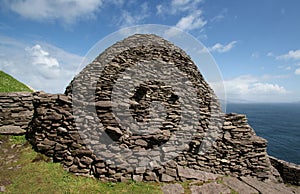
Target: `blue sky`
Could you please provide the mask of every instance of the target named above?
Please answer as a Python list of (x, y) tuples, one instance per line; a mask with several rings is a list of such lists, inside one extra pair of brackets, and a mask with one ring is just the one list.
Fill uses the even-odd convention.
[[(277, 0), (257, 0), (249, 1), (233, 0), (229, 1), (219, 0), (199, 0), (137, 1), (113, 0), (109, 1), (99, 0), (1, 0), (0, 5), (0, 69), (14, 76), (18, 79), (38, 90), (55, 93), (63, 93), (66, 85), (70, 82), (83, 58), (92, 47), (100, 40), (112, 33), (125, 27), (144, 24), (159, 24), (176, 27), (190, 34), (205, 45), (211, 53), (219, 67), (223, 80), (228, 100), (236, 102), (289, 102), (300, 101), (300, 21), (300, 1), (296, 0), (281, 1)], [(211, 83), (215, 90), (218, 90), (218, 83)]]

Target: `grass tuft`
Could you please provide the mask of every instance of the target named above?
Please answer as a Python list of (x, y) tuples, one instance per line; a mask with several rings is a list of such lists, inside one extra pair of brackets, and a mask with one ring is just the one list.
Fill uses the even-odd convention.
[(11, 143), (16, 144), (21, 144), (19, 145), (24, 144), (27, 142), (27, 141), (25, 137), (25, 135), (21, 135), (23, 136), (10, 136), (9, 138), (11, 142)]

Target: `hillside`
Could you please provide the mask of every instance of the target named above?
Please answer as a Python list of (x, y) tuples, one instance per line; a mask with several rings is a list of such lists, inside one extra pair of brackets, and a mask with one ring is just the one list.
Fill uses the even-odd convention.
[(20, 82), (11, 76), (2, 71), (0, 71), (0, 92), (29, 92), (33, 91), (24, 84)]

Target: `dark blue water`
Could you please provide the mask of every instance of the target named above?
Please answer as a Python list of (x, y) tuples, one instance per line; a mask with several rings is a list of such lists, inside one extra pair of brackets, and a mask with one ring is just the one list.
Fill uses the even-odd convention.
[(300, 103), (287, 103), (283, 104), (227, 104), (226, 111), (228, 113), (232, 112), (246, 114), (250, 125), (255, 131), (257, 135), (262, 137), (268, 140), (268, 150), (269, 155), (274, 156), (280, 159), (298, 164), (300, 164)]

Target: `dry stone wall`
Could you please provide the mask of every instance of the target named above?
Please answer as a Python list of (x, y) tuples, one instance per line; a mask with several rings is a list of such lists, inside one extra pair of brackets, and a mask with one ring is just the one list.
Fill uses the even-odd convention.
[(272, 166), (273, 166), (277, 169), (283, 181), (294, 185), (300, 185), (300, 166), (295, 164), (284, 161), (271, 156), (270, 155), (270, 159)]
[[(139, 167), (133, 168), (116, 164), (106, 158), (99, 157), (90, 149), (86, 147), (76, 127), (72, 113), (72, 105), (71, 98), (62, 94), (57, 95), (45, 94), (39, 94), (35, 96), (33, 101), (35, 113), (30, 128), (27, 133), (27, 137), (36, 150), (45, 154), (57, 162), (61, 162), (68, 171), (81, 175), (97, 177), (102, 180), (119, 181), (131, 179), (140, 180), (169, 181), (178, 180), (197, 179), (204, 176), (215, 177), (209, 173), (220, 174), (226, 174), (236, 176), (245, 176), (249, 175), (265, 179), (270, 177), (270, 165), (266, 151), (266, 141), (260, 137), (256, 136), (253, 130), (248, 124), (244, 115), (234, 114), (229, 114), (225, 116), (222, 135), (209, 152), (203, 155), (198, 155), (194, 152), (195, 141), (191, 144), (189, 148), (177, 157), (156, 168)], [(113, 153), (107, 153), (106, 157), (113, 157)], [(106, 147), (105, 142), (98, 147)], [(133, 146), (139, 146), (140, 144), (135, 142)], [(132, 160), (132, 162), (141, 162)], [(142, 138), (137, 140), (143, 141)]]
[(33, 94), (29, 92), (15, 92), (13, 93), (0, 93), (0, 134), (25, 134), (27, 128), (30, 121), (31, 121), (33, 114), (33, 107), (32, 102), (33, 98)]
[[(77, 76), (66, 89), (65, 95), (40, 94), (35, 96), (34, 103), (35, 114), (27, 136), (36, 149), (51, 157), (56, 161), (62, 162), (68, 171), (89, 176), (94, 176), (102, 180), (119, 181), (131, 179), (150, 181), (167, 181), (193, 179), (213, 176), (208, 173), (223, 174), (228, 174), (236, 176), (254, 176), (264, 180), (271, 177), (270, 163), (266, 151), (267, 142), (255, 134), (244, 115), (222, 113), (215, 94), (205, 81), (194, 63), (185, 52), (162, 38), (152, 35), (135, 35), (113, 45), (101, 54)], [(179, 70), (171, 74), (174, 85), (158, 73), (152, 73), (162, 67), (165, 74), (171, 71), (169, 67)], [(151, 114), (150, 109), (154, 102), (165, 108), (161, 110), (155, 110), (155, 115)], [(151, 127), (144, 133), (140, 123), (151, 123)], [(190, 83), (194, 91), (187, 90)], [(196, 106), (191, 106), (190, 102), (196, 102)], [(191, 138), (184, 142), (187, 135)], [(176, 76), (180, 77), (180, 81), (176, 81)], [(184, 100), (185, 95), (190, 98)]]
[[(250, 176), (265, 179), (273, 178), (273, 170), (269, 158), (266, 152), (267, 144), (266, 140), (257, 136), (247, 121), (246, 115), (236, 114), (224, 114), (213, 91), (206, 82), (191, 59), (184, 51), (165, 40), (154, 35), (134, 35), (108, 48), (80, 73), (74, 79), (67, 88), (65, 94), (49, 94), (41, 92), (4, 94), (0, 94), (1, 110), (1, 126), (19, 126), (23, 129), (27, 128), (26, 137), (36, 151), (43, 153), (57, 162), (62, 163), (65, 169), (78, 175), (95, 177), (104, 181), (124, 181), (132, 179), (138, 181), (181, 181), (194, 179), (203, 181), (214, 180), (221, 175), (244, 176)], [(153, 69), (158, 71), (161, 66), (166, 74), (173, 69), (179, 70), (171, 73), (173, 83), (164, 78), (158, 73), (153, 73)], [(146, 131), (142, 126), (146, 123)], [(196, 102), (195, 106), (190, 102)]]

